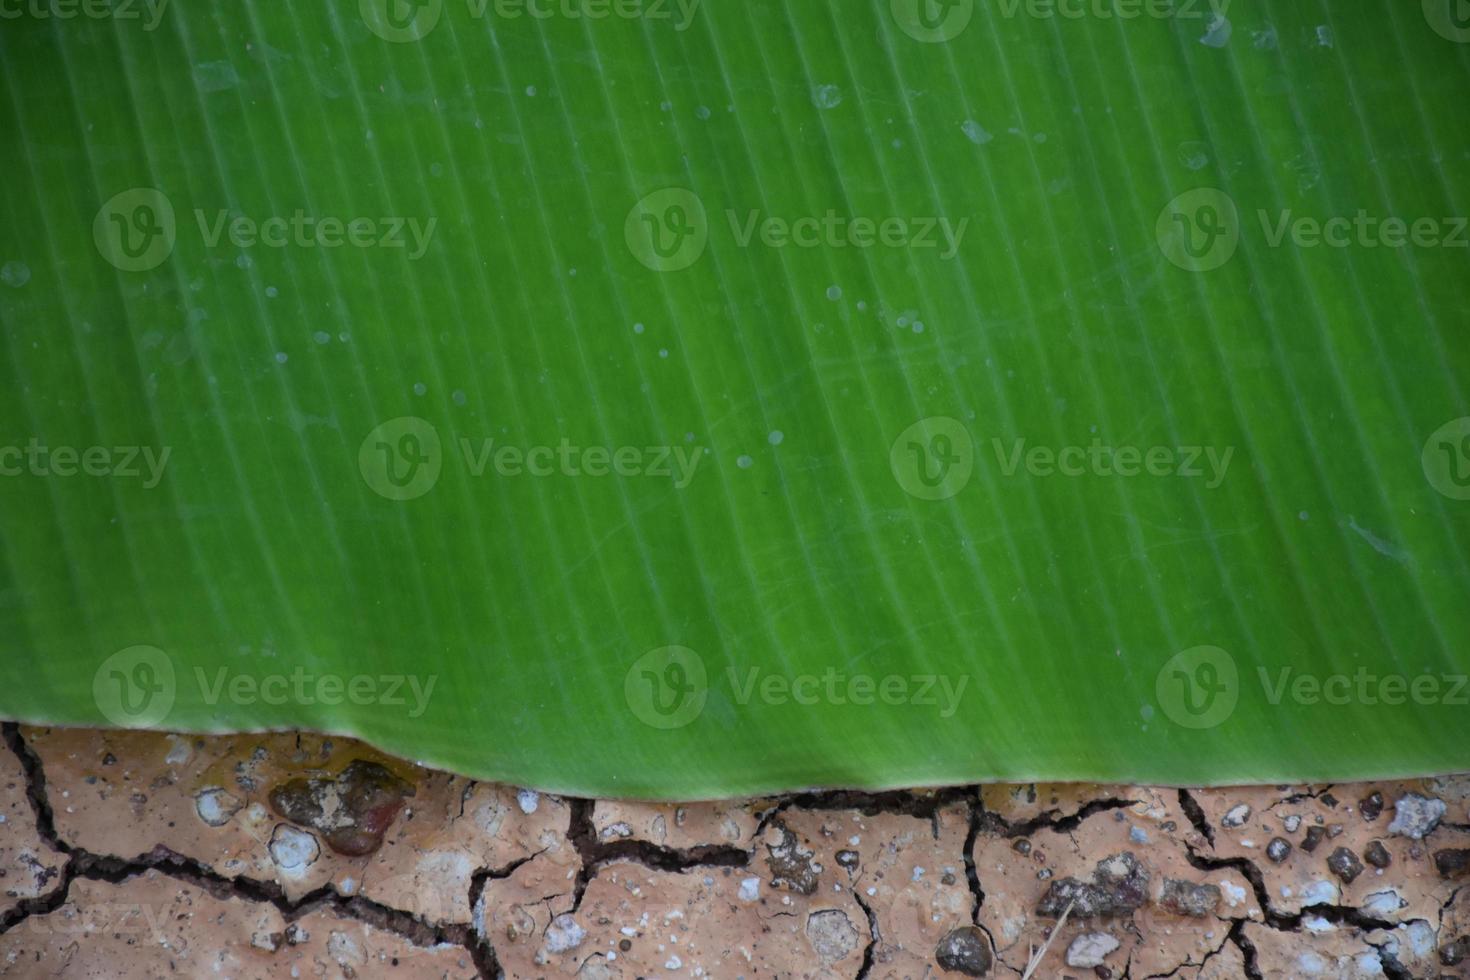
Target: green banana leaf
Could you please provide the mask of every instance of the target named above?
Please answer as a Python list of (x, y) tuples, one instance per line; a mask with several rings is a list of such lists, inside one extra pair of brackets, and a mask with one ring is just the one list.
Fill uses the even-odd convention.
[(794, 789), (1073, 779), (1208, 784), (1401, 776), (1470, 768), (1470, 234), (1470, 7), (1462, 0), (515, 0), (5, 0), (0, 18), (0, 715), (32, 722), (218, 731), (299, 728), (354, 734), (399, 754), (478, 776), (578, 794), (692, 799)]

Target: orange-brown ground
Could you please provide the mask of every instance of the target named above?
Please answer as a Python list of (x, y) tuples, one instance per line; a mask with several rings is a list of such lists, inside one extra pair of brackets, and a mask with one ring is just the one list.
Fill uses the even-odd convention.
[(309, 735), (204, 737), (6, 726), (0, 761), (0, 977), (565, 977), (844, 977), (901, 978), (1020, 977), (1034, 957), (1036, 978), (1470, 977), (1470, 814), (1470, 780), (1186, 791), (1135, 786), (1002, 785), (873, 795), (825, 793), (739, 802), (662, 805), (563, 799), (417, 768), (349, 740)]

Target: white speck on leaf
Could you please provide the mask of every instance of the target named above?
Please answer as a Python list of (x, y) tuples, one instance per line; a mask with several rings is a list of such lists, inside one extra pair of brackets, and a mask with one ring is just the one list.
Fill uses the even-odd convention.
[(961, 127), (963, 133), (971, 142), (977, 145), (985, 145), (993, 140), (993, 136), (988, 132), (977, 122), (973, 120), (966, 120)]
[(1203, 169), (1211, 162), (1207, 144), (1197, 141), (1188, 141), (1178, 146), (1177, 157), (1181, 164), (1191, 171), (1198, 171)]
[(843, 100), (843, 95), (841, 91), (836, 85), (827, 84), (814, 87), (812, 91), (812, 101), (818, 108), (827, 109), (836, 108)]
[(1205, 33), (1200, 39), (1201, 44), (1214, 48), (1224, 48), (1229, 42), (1233, 32), (1233, 28), (1230, 21), (1224, 16), (1216, 14), (1212, 19)]

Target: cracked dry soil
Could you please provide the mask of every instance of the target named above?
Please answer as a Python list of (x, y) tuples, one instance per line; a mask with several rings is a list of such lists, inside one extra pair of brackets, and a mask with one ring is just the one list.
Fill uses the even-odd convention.
[(890, 793), (812, 793), (741, 802), (655, 805), (555, 797), (422, 769), (347, 739), (291, 734), (207, 737), (4, 725), (0, 763), (0, 977), (578, 977), (595, 980), (673, 977), (1020, 978), (1035, 957), (1034, 978), (1470, 977), (1470, 820), (1470, 778), (1328, 786), (1198, 790), (1072, 785), (998, 785)]

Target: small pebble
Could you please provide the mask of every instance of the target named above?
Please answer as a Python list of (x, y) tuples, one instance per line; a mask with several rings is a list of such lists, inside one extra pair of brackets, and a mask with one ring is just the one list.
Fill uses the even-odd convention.
[(1328, 868), (1343, 882), (1349, 884), (1359, 876), (1364, 869), (1363, 864), (1352, 851), (1344, 847), (1339, 847), (1332, 852), (1327, 861)]
[(1227, 828), (1237, 828), (1242, 826), (1249, 820), (1252, 811), (1248, 804), (1239, 804), (1228, 811), (1221, 819), (1221, 826)]
[(1363, 853), (1364, 860), (1369, 864), (1380, 869), (1389, 867), (1391, 863), (1391, 855), (1380, 841), (1374, 839), (1365, 849)]

